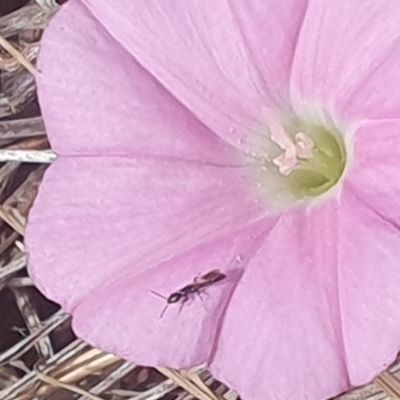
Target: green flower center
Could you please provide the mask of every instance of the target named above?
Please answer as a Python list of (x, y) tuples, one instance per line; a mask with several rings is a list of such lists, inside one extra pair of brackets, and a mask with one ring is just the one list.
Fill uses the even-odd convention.
[(292, 194), (299, 198), (320, 196), (336, 185), (339, 181), (345, 169), (346, 163), (346, 148), (341, 134), (335, 127), (318, 126), (303, 126), (301, 130), (313, 141), (312, 156), (308, 158), (302, 158), (298, 157), (296, 166), (287, 177), (289, 188)]
[[(267, 110), (264, 116), (264, 121), (263, 125), (268, 127), (267, 131), (263, 130), (263, 134), (259, 136), (261, 145), (266, 151), (266, 156), (262, 156), (263, 162), (262, 172), (257, 175), (258, 186), (267, 201), (279, 207), (284, 207), (298, 200), (314, 199), (326, 193), (339, 184), (346, 167), (348, 156), (342, 133), (329, 117), (325, 115), (318, 119), (319, 122), (291, 115), (287, 116), (274, 114), (271, 110)], [(269, 139), (265, 142), (265, 131)]]

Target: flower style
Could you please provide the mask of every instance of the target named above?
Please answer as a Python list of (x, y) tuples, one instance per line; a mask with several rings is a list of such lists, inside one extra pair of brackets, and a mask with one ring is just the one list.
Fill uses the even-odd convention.
[[(182, 0), (71, 0), (59, 12), (44, 35), (38, 74), (39, 97), (51, 144), (60, 157), (48, 171), (29, 219), (26, 232), (30, 273), (43, 293), (73, 314), (73, 327), (78, 335), (94, 345), (141, 364), (182, 368), (207, 363), (215, 376), (238, 391), (244, 399), (325, 399), (370, 380), (392, 361), (400, 347), (400, 232), (400, 89), (400, 3), (396, 0)], [(170, 304), (160, 319), (165, 302), (151, 292), (167, 296), (215, 268), (228, 277), (181, 304)]]

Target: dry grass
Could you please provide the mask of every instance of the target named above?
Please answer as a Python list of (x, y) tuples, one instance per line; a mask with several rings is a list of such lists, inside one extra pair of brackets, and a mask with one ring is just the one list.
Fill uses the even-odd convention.
[[(36, 98), (35, 84), (32, 75), (35, 71), (35, 62), (43, 29), (58, 7), (55, 0), (15, 0), (0, 2), (0, 246), (0, 400), (58, 399), (148, 400), (189, 400), (195, 398), (207, 400), (235, 400), (237, 395), (211, 377), (207, 370), (200, 367), (191, 371), (176, 371), (164, 368), (152, 369), (134, 365), (93, 348), (75, 337), (70, 328), (70, 317), (56, 306), (41, 296), (26, 273), (26, 262), (23, 243), (23, 237), (27, 216), (46, 168), (55, 158), (49, 147)], [(400, 399), (400, 384), (396, 377), (400, 375), (400, 366), (395, 365), (371, 384), (340, 397), (341, 400), (368, 400)]]

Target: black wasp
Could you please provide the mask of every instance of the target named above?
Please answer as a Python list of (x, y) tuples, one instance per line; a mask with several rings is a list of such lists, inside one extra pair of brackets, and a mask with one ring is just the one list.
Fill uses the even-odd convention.
[(189, 300), (190, 296), (196, 293), (200, 295), (200, 290), (205, 288), (225, 279), (226, 275), (221, 272), (222, 271), (216, 269), (209, 272), (204, 275), (195, 278), (193, 282), (174, 292), (170, 294), (167, 298), (153, 291), (150, 291), (154, 294), (166, 300), (167, 304), (161, 312), (160, 317), (161, 319), (170, 304), (181, 302), (181, 307)]

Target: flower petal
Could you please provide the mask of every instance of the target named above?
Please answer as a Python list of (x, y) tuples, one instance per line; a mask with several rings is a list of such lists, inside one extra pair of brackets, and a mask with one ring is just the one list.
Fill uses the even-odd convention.
[(400, 39), (399, 21), (400, 17), (400, 3), (396, 0), (355, 0), (349, 1), (311, 0), (301, 32), (293, 65), (292, 82), (292, 96), (295, 103), (309, 102), (321, 104), (339, 117), (358, 118), (379, 118), (399, 116), (400, 92), (392, 82), (398, 79), (400, 57), (399, 53)]
[(71, 0), (57, 14), (44, 34), (39, 61), (38, 87), (41, 107), (52, 146), (58, 154), (135, 155), (150, 154), (224, 164), (233, 161), (231, 157), (233, 150), (202, 124), (172, 96), (119, 45), (79, 1)]
[(229, 0), (233, 11), (246, 42), (251, 52), (251, 55), (268, 86), (278, 98), (286, 98), (289, 87), (290, 73), (298, 36), (308, 4), (308, 0), (282, 0), (278, 2), (262, 0)]
[(362, 125), (354, 135), (354, 160), (349, 171), (347, 179), (347, 184), (358, 197), (361, 200), (370, 207), (377, 213), (394, 224), (400, 227), (400, 209), (398, 200), (400, 196), (400, 120), (393, 120), (391, 121), (381, 121), (369, 122)]
[(267, 398), (276, 399), (317, 400), (329, 398), (348, 388), (348, 383), (343, 342), (338, 291), (337, 248), (337, 206), (332, 202), (308, 211), (296, 211), (284, 214), (277, 223), (264, 244), (250, 263), (231, 300), (224, 322), (215, 358), (211, 366), (211, 371), (215, 376), (239, 392), (241, 398), (254, 400)]
[[(261, 235), (271, 228), (274, 220), (266, 220), (258, 223), (218, 241), (199, 246), (164, 263), (138, 276), (134, 274), (134, 268), (116, 284), (103, 288), (91, 294), (73, 311), (73, 327), (76, 334), (98, 348), (114, 353), (141, 365), (160, 366), (167, 366), (175, 368), (188, 368), (208, 362), (214, 347), (215, 338), (220, 327), (220, 321), (230, 297)], [(227, 275), (226, 279), (212, 285), (201, 292), (192, 294), (186, 304), (180, 301), (165, 308), (168, 303), (150, 292), (155, 291), (167, 297), (172, 293), (192, 282), (196, 276), (201, 276), (216, 268)]]
[(393, 362), (400, 348), (400, 293), (399, 289), (400, 277), (399, 261), (400, 257), (400, 230), (378, 214), (361, 199), (361, 201), (348, 190), (344, 190), (341, 202), (340, 221), (340, 255), (339, 259), (340, 269), (339, 273), (343, 328), (346, 344), (347, 367), (352, 385), (357, 386), (369, 382)]
[(179, 2), (172, 0), (165, 0), (161, 3), (157, 0), (116, 0), (112, 2), (105, 0), (85, 0), (83, 1), (110, 33), (125, 48), (173, 94), (203, 122), (219, 135), (237, 147), (255, 150), (255, 143), (251, 141), (250, 130), (256, 128), (264, 109), (270, 100), (264, 89), (265, 84), (260, 76), (251, 58), (237, 23), (227, 0), (195, 0)]
[(91, 291), (104, 284), (120, 278), (128, 271), (130, 275), (137, 274), (202, 243), (230, 233), (262, 217), (266, 211), (264, 206), (258, 201), (250, 183), (246, 184), (248, 169), (244, 168), (227, 168), (190, 163), (164, 161), (157, 159), (131, 159), (112, 157), (59, 158), (46, 174), (30, 216), (26, 234), (30, 271), (38, 287), (49, 297), (70, 311)]

